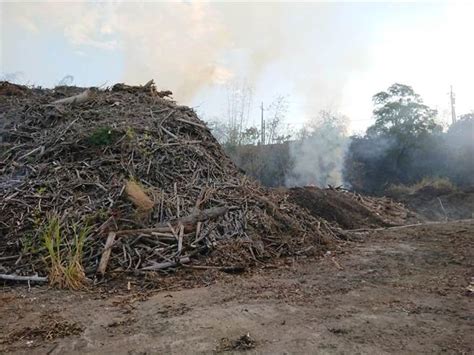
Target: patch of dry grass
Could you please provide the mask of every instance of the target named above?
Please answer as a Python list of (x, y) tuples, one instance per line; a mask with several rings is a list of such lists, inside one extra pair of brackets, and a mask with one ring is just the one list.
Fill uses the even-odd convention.
[(48, 253), (46, 260), (49, 264), (49, 281), (51, 285), (61, 288), (67, 288), (76, 290), (84, 287), (86, 282), (86, 277), (82, 263), (83, 249), (85, 239), (89, 233), (89, 228), (82, 228), (78, 230), (77, 226), (73, 226), (72, 230), (74, 235), (72, 241), (68, 241), (65, 237), (62, 232), (60, 219), (56, 216), (53, 216), (48, 219), (43, 235), (43, 241)]
[(448, 193), (456, 191), (456, 187), (451, 182), (448, 178), (432, 177), (426, 177), (417, 183), (412, 185), (402, 185), (404, 184), (391, 185), (386, 189), (386, 193), (390, 196), (395, 196), (410, 195), (415, 194), (421, 190), (429, 188), (435, 191), (442, 193)]

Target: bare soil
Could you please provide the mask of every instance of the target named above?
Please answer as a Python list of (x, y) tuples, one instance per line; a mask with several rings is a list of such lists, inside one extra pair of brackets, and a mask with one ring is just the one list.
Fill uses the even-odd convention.
[(289, 259), (274, 268), (259, 269), (243, 275), (222, 274), (218, 279), (211, 271), (192, 271), (192, 275), (203, 286), (195, 288), (148, 292), (127, 291), (127, 285), (123, 285), (124, 291), (115, 294), (59, 291), (40, 287), (4, 287), (0, 296), (0, 353), (40, 353), (44, 354), (85, 353), (143, 354), (234, 353), (242, 352), (272, 354), (307, 353), (373, 353), (451, 353), (468, 354), (474, 352), (474, 299), (472, 290), (474, 273), (474, 220), (461, 221), (367, 232), (354, 234), (355, 240), (346, 243), (339, 249), (318, 259), (310, 258), (296, 262)]

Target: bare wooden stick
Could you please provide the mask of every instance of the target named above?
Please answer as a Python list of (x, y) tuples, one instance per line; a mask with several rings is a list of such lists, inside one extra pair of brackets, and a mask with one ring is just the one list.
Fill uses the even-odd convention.
[(25, 154), (18, 158), (18, 160), (21, 160), (25, 158), (38, 151), (40, 151), (40, 155), (42, 155), (44, 152), (45, 148), (44, 146), (40, 146), (36, 148)]
[(10, 256), (6, 256), (0, 257), (0, 261), (5, 261), (17, 259), (21, 256), (19, 255), (14, 255)]
[(103, 275), (104, 275), (109, 261), (111, 252), (111, 248), (115, 240), (116, 234), (115, 232), (109, 232), (103, 252), (101, 258), (97, 272)]
[(191, 121), (186, 119), (180, 118), (178, 118), (177, 121), (178, 121), (192, 125), (197, 127), (204, 128), (204, 129), (207, 128), (205, 125), (194, 122)]
[(445, 220), (448, 221), (448, 217), (446, 211), (440, 198), (438, 197), (437, 196), (438, 202), (439, 200), (440, 205), (445, 217)]
[(79, 94), (70, 97), (57, 100), (52, 103), (53, 105), (62, 104), (75, 104), (82, 103), (88, 101), (91, 97), (92, 92), (89, 88), (83, 92)]
[(194, 226), (199, 222), (202, 222), (209, 219), (214, 219), (225, 214), (229, 209), (226, 207), (216, 207), (204, 210), (199, 210), (187, 216), (170, 221), (165, 223), (161, 223), (155, 227), (151, 228), (140, 229), (126, 230), (116, 231), (117, 236), (127, 235), (131, 235), (139, 233), (154, 233), (152, 232), (165, 233), (170, 232), (175, 233), (172, 226), (179, 226), (180, 224), (184, 226), (184, 231), (187, 232), (194, 230)]
[(159, 263), (154, 263), (153, 265), (142, 268), (141, 270), (146, 271), (153, 271), (160, 270), (171, 267), (177, 266), (181, 264), (189, 263), (191, 258), (187, 257), (183, 257), (176, 261), (171, 261)]
[(184, 225), (180, 225), (180, 228), (178, 238), (178, 247), (177, 254), (180, 255), (182, 250), (183, 242), (184, 229)]
[(144, 88), (149, 89), (147, 88), (152, 88), (152, 87), (154, 84), (154, 80), (152, 79), (148, 81), (143, 87)]
[(14, 281), (18, 281), (37, 282), (47, 282), (48, 278), (47, 277), (33, 276), (25, 276), (6, 274), (0, 274), (0, 279), (5, 280)]

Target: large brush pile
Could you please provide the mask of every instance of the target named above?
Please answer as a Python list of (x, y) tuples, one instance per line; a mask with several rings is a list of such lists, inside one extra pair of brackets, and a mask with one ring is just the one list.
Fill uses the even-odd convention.
[(48, 275), (53, 267), (62, 264), (64, 273), (72, 262), (82, 264), (88, 278), (97, 273), (137, 272), (165, 270), (187, 263), (228, 267), (247, 265), (273, 257), (314, 253), (334, 236), (323, 221), (310, 216), (294, 204), (286, 202), (286, 194), (267, 191), (243, 175), (225, 154), (206, 126), (190, 108), (177, 105), (167, 97), (171, 93), (157, 91), (151, 83), (139, 88), (119, 84), (107, 90), (60, 87), (53, 89), (31, 89), (1, 82), (0, 90), (0, 272), (21, 275)]

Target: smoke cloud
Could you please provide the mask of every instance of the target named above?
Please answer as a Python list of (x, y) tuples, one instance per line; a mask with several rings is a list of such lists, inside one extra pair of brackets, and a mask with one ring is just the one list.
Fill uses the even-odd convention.
[(309, 124), (301, 139), (290, 143), (290, 157), (293, 162), (293, 166), (290, 172), (286, 177), (286, 186), (296, 186), (315, 185), (321, 187), (325, 187), (328, 185), (336, 186), (343, 185), (343, 170), (345, 154), (349, 146), (350, 141), (347, 135), (347, 118), (343, 116), (330, 113), (322, 110), (315, 122)]
[[(325, 4), (251, 3), (197, 3), (191, 2), (143, 3), (133, 2), (93, 3), (48, 2), (44, 3), (14, 3), (2, 4), (4, 28), (20, 27), (37, 36), (43, 36), (53, 33), (61, 34), (80, 54), (84, 48), (96, 48), (100, 51), (109, 51), (121, 56), (124, 62), (121, 80), (131, 83), (143, 83), (154, 77), (160, 87), (172, 89), (177, 99), (188, 104), (201, 90), (222, 85), (234, 78), (245, 78), (252, 85), (257, 85), (264, 75), (267, 79), (274, 75), (287, 79), (287, 86), (284, 90), (302, 98), (306, 111), (313, 114), (329, 105), (337, 105), (344, 85), (343, 67), (356, 70), (365, 64), (366, 49), (370, 38), (368, 29), (357, 25), (357, 41), (352, 40), (355, 23), (348, 16), (349, 8)], [(15, 43), (15, 31), (10, 31), (2, 36)], [(68, 73), (76, 75), (69, 67)], [(337, 24), (337, 34), (333, 29)]]

